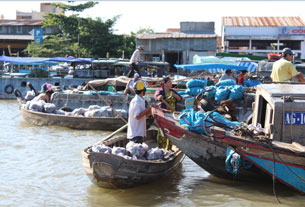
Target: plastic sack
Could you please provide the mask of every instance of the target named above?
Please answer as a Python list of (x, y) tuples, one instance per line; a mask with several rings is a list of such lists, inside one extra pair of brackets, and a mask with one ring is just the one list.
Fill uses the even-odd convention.
[(100, 106), (96, 105), (91, 105), (88, 107), (88, 111), (99, 109), (102, 108)]
[(112, 154), (113, 154), (124, 157), (124, 156), (128, 155), (128, 152), (125, 148), (121, 147), (113, 147), (112, 150)]
[(207, 88), (206, 86), (206, 90), (210, 90), (212, 91), (208, 91), (204, 93), (204, 97), (205, 96), (207, 100), (212, 99), (214, 99), (214, 97), (216, 93), (216, 86), (208, 86)]
[(222, 87), (218, 87), (216, 90), (215, 97), (215, 101), (219, 103), (224, 100), (228, 99), (230, 91), (227, 87), (220, 86)]
[(262, 83), (258, 80), (245, 80), (243, 84), (245, 85), (243, 86), (249, 87), (253, 87), (257, 85), (260, 85)]
[(188, 88), (199, 87), (203, 88), (207, 85), (206, 84), (205, 80), (201, 80), (193, 79), (191, 80), (190, 80), (186, 83), (186, 87)]
[(228, 80), (223, 80), (218, 82), (216, 85), (217, 86), (229, 86), (234, 85), (237, 83), (235, 81), (231, 79), (226, 79)]
[(72, 116), (84, 116), (84, 115), (87, 110), (88, 109), (82, 108), (78, 108), (76, 109), (75, 109), (71, 112)]
[(44, 104), (46, 104), (45, 101), (41, 100), (37, 101), (31, 101), (29, 106), (29, 110), (35, 111), (38, 112), (42, 112), (44, 107)]
[(148, 145), (144, 143), (141, 144), (130, 141), (131, 142), (128, 142), (126, 146), (126, 150), (130, 152), (131, 156), (136, 156), (138, 160), (139, 159), (146, 159), (146, 157), (145, 156), (148, 150)]
[(94, 152), (103, 153), (110, 154), (112, 153), (112, 149), (109, 147), (103, 144), (99, 144), (101, 145), (93, 145), (92, 147), (92, 151)]
[(242, 169), (247, 169), (251, 167), (252, 165), (250, 162), (244, 159), (237, 153), (229, 148), (227, 148), (225, 164), (226, 170), (231, 173), (236, 174)]
[(51, 103), (47, 103), (45, 104), (44, 105), (44, 112), (49, 113), (54, 113), (56, 111), (56, 107), (55, 104)]
[(186, 91), (185, 92), (190, 95), (193, 96), (197, 96), (200, 92), (204, 90), (203, 88), (199, 87), (194, 87), (186, 89)]
[(30, 101), (35, 97), (35, 93), (32, 89), (31, 91), (27, 91), (25, 98), (26, 101)]
[(57, 110), (54, 112), (58, 115), (66, 115), (66, 112), (62, 110)]
[(153, 160), (162, 159), (163, 161), (164, 157), (164, 149), (161, 149), (157, 147), (156, 148), (152, 148), (148, 150), (146, 156), (147, 160)]
[(244, 87), (240, 85), (236, 85), (232, 86), (229, 86), (230, 93), (229, 95), (229, 99), (236, 100), (242, 99), (243, 97)]
[[(204, 128), (214, 125), (215, 121), (222, 123), (229, 127), (232, 127), (240, 125), (240, 123), (236, 121), (230, 121), (223, 116), (217, 112), (212, 112), (210, 115), (210, 112), (201, 113), (200, 111), (196, 112), (192, 109), (189, 110), (183, 110), (183, 111), (179, 117), (181, 126), (182, 125), (187, 126), (188, 130), (206, 134), (206, 132)], [(209, 115), (207, 119), (206, 116)]]

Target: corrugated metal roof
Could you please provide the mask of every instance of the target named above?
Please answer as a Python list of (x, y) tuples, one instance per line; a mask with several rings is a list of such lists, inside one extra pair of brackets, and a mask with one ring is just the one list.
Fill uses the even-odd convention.
[(177, 33), (156, 33), (154, 34), (137, 34), (136, 37), (138, 39), (156, 39), (177, 38), (215, 38), (216, 36), (216, 34), (195, 34)]
[(232, 16), (230, 17), (223, 17), (223, 26), (238, 26), (242, 27), (244, 26), (259, 27), (263, 27), (270, 26), (268, 27), (277, 26), (305, 26), (305, 22), (299, 17), (242, 17)]
[(0, 26), (7, 26), (5, 25), (14, 26), (29, 25), (42, 25), (42, 21), (40, 20), (25, 20), (21, 19), (17, 20), (12, 20), (0, 19)]

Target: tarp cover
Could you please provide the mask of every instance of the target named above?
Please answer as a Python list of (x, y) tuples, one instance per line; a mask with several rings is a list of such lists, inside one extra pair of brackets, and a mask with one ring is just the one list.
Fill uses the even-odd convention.
[(16, 64), (57, 64), (57, 63), (50, 61), (49, 58), (36, 58), (20, 57), (14, 57), (4, 56), (0, 56), (0, 61), (4, 62), (8, 62)]
[(64, 57), (46, 58), (40, 58), (22, 57), (14, 57), (4, 56), (0, 56), (0, 61), (5, 62), (7, 62), (15, 64), (54, 64), (58, 64), (55, 62), (69, 62), (86, 63), (90, 63), (95, 59), (91, 58), (76, 58), (70, 57), (66, 58)]
[(201, 57), (197, 55), (195, 55), (193, 59), (193, 64), (183, 65), (173, 65), (178, 69), (185, 69), (189, 70), (193, 72), (201, 70), (207, 70), (212, 74), (216, 73), (220, 73), (227, 69), (236, 70), (246, 70), (250, 72), (256, 72), (258, 65), (257, 63), (253, 62), (248, 58), (246, 57), (228, 57), (218, 58), (214, 56), (206, 56)]

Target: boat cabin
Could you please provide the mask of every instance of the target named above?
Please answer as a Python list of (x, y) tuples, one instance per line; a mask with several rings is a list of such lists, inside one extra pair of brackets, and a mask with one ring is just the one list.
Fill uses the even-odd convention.
[(305, 84), (288, 84), (264, 84), (257, 86), (257, 90), (255, 100), (253, 107), (253, 115), (252, 124), (256, 126), (259, 122), (264, 130), (265, 133), (270, 135), (270, 138), (274, 140), (288, 143), (297, 142), (301, 144), (305, 144)]

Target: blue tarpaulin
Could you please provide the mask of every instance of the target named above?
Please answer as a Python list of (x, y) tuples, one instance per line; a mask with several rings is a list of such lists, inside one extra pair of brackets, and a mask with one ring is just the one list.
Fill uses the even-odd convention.
[(84, 63), (90, 63), (95, 59), (91, 58), (79, 58), (67, 57), (69, 58), (63, 57), (45, 58), (40, 58), (22, 57), (14, 57), (4, 56), (0, 56), (0, 61), (3, 62), (7, 62), (15, 64), (58, 64), (55, 62), (68, 62), (73, 63), (71, 62)]
[(193, 62), (194, 62), (194, 64), (182, 65), (173, 65), (178, 69), (185, 69), (190, 71), (191, 72), (196, 72), (202, 70), (207, 70), (212, 74), (216, 73), (220, 73), (227, 69), (242, 71), (240, 70), (246, 70), (250, 72), (255, 72), (257, 69), (258, 65), (257, 63), (250, 60), (249, 58), (245, 57), (228, 57), (218, 58), (214, 56), (201, 57), (197, 56)]
[(58, 64), (49, 60), (49, 58), (35, 58), (19, 57), (12, 57), (4, 56), (0, 56), (0, 61), (5, 62), (7, 62), (15, 64), (53, 64)]
[(193, 71), (200, 70), (207, 70), (211, 73), (219, 73), (224, 72), (222, 71), (227, 69), (236, 70), (247, 70), (247, 67), (245, 66), (237, 66), (228, 64), (216, 63), (206, 63), (204, 64), (197, 64), (179, 65), (173, 65), (178, 69), (185, 69)]

